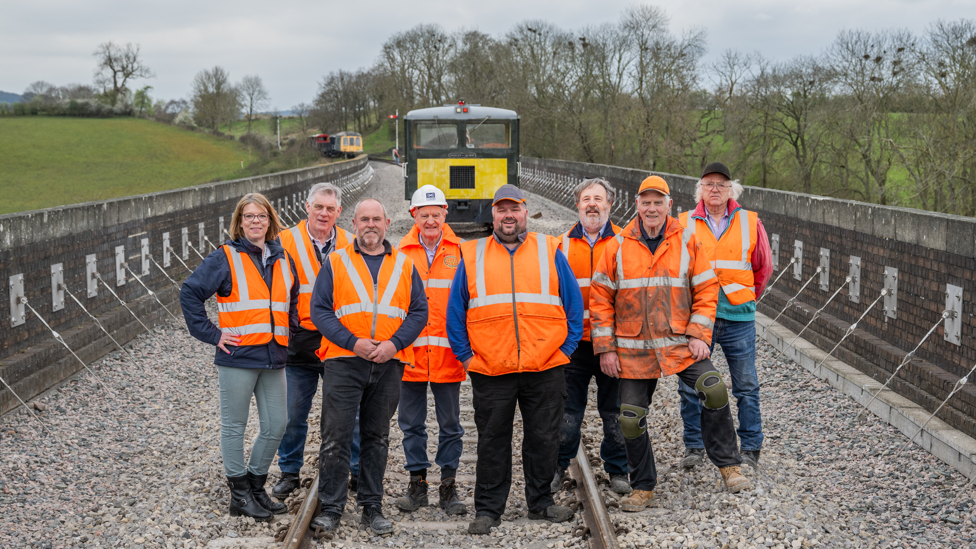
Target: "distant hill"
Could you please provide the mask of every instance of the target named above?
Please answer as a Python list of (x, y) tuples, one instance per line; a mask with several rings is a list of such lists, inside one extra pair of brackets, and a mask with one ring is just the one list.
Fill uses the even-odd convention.
[(12, 93), (0, 91), (0, 103), (18, 103), (22, 101), (22, 96)]

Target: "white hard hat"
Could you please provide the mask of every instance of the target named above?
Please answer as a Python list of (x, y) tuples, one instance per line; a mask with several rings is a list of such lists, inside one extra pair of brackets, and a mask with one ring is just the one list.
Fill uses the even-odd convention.
[(436, 187), (430, 184), (419, 187), (412, 196), (410, 207), (411, 212), (416, 208), (424, 206), (441, 206), (446, 207), (447, 203), (443, 191)]

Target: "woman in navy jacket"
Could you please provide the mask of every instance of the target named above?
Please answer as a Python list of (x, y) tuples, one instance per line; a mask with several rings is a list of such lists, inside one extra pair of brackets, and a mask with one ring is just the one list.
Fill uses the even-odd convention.
[[(180, 294), (180, 302), (190, 334), (202, 341), (216, 346), (214, 363), (217, 367), (221, 416), (221, 454), (231, 493), (230, 514), (249, 516), (260, 521), (270, 520), (272, 515), (286, 512), (286, 506), (270, 499), (264, 488), (270, 466), (287, 423), (285, 364), (287, 357), (287, 343), (280, 343), (299, 327), (297, 308), (299, 285), (294, 261), (275, 238), (283, 227), (271, 203), (260, 193), (249, 193), (239, 201), (232, 217), (230, 233), (232, 238), (206, 258), (183, 284)], [(257, 402), (260, 430), (245, 466), (243, 444), (252, 394)], [(208, 318), (204, 302), (216, 294), (218, 298), (219, 327)], [(287, 326), (280, 326), (285, 315), (280, 313), (287, 313)]]

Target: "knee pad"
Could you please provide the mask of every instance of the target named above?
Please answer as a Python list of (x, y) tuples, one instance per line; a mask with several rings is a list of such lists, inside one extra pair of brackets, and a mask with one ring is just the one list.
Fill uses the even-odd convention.
[(625, 438), (634, 439), (643, 435), (647, 430), (647, 409), (640, 407), (627, 404), (621, 404), (621, 411), (619, 419), (621, 431)]
[(721, 409), (728, 405), (729, 398), (727, 388), (721, 376), (716, 371), (712, 371), (706, 373), (699, 377), (695, 384), (695, 391), (704, 407), (717, 410)]

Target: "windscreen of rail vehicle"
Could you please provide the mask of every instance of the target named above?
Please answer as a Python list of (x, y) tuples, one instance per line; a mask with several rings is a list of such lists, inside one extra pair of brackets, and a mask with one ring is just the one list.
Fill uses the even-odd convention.
[(484, 121), (486, 122), (476, 123), (469, 122), (466, 129), (467, 143), (467, 148), (482, 148), (486, 149), (495, 148), (510, 148), (510, 126), (508, 122), (494, 121)]
[(413, 148), (426, 149), (453, 149), (458, 147), (457, 123), (453, 122), (431, 121), (417, 121), (415, 124), (414, 141)]

